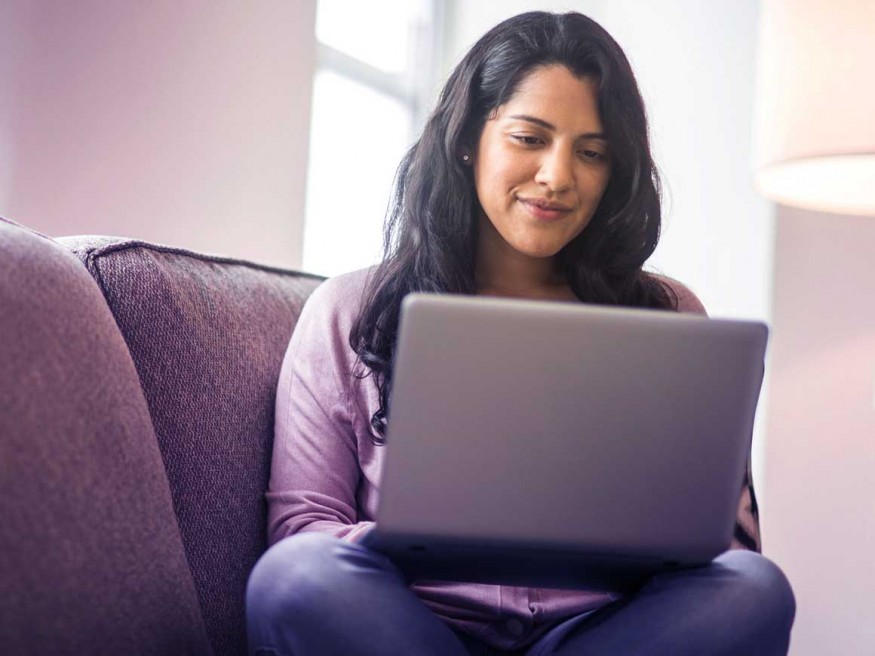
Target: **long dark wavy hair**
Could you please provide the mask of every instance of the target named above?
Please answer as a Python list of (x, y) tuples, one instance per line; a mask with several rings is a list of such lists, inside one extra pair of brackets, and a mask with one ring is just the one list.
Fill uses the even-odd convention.
[(360, 360), (359, 378), (373, 376), (380, 394), (380, 406), (370, 420), (372, 442), (384, 444), (391, 393), (391, 374), (402, 298), (412, 291), (476, 295), (475, 269), (480, 207), (471, 170), (460, 161), (462, 151), (473, 152), (485, 122), (494, 111), (509, 100), (525, 76), (536, 68), (560, 63), (577, 77), (592, 77), (598, 84), (598, 107), (612, 160), (611, 176), (597, 210), (584, 230), (555, 256), (572, 291), (582, 302), (605, 305), (676, 309), (678, 300), (669, 287), (641, 269), (658, 244), (661, 222), (659, 177), (650, 152), (646, 112), (631, 66), (618, 44), (598, 23), (579, 13), (529, 12), (506, 20), (488, 31), (463, 58), (448, 79), (418, 141), (407, 152), (399, 166), (384, 231), (382, 263), (373, 271), (364, 293), (362, 309), (350, 332), (350, 344)]

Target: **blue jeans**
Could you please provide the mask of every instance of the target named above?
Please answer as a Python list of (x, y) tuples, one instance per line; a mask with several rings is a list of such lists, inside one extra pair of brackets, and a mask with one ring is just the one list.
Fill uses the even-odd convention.
[[(281, 540), (264, 554), (249, 577), (246, 599), (249, 654), (260, 656), (459, 656), (498, 654), (473, 638), (454, 632), (410, 591), (401, 573), (387, 557), (359, 545), (321, 534), (303, 533)], [(571, 618), (551, 629), (522, 654), (528, 656), (617, 655), (774, 656), (787, 654), (796, 605), (791, 587), (779, 568), (761, 555), (745, 551), (729, 551), (707, 566), (655, 576), (633, 595), (594, 612)]]

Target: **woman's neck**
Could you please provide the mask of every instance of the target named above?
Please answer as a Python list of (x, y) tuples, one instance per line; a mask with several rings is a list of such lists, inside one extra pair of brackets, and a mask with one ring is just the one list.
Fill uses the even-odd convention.
[(552, 287), (547, 287), (527, 288), (502, 286), (499, 284), (484, 284), (480, 283), (478, 287), (478, 294), (485, 296), (495, 296), (511, 298), (551, 300), (575, 301), (579, 300), (567, 284), (559, 285)]
[(487, 237), (479, 242), (475, 272), (478, 294), (483, 295), (522, 298), (564, 300), (577, 300), (556, 263), (555, 258), (533, 258), (511, 250), (505, 242), (489, 244)]

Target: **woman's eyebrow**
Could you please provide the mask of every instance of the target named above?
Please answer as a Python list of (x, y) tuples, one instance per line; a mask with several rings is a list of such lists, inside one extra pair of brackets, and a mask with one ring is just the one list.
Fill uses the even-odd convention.
[[(552, 124), (542, 119), (529, 115), (520, 114), (507, 117), (513, 119), (526, 121), (551, 131), (556, 131), (556, 127)], [(581, 134), (578, 138), (595, 139), (607, 141), (606, 135), (602, 132), (590, 132)]]

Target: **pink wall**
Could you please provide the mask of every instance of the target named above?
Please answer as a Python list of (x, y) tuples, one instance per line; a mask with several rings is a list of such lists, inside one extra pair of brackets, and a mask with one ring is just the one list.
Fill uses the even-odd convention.
[(875, 248), (875, 218), (835, 216), (779, 207), (777, 217), (771, 367), (766, 438), (766, 497), (763, 512), (764, 546), (766, 553), (783, 567), (796, 590), (798, 611), (791, 653), (795, 656), (821, 656), (825, 654), (861, 656), (875, 653), (875, 496)]
[(0, 154), (0, 214), (53, 235), (92, 233), (124, 235), (292, 266), (300, 263), (312, 72), (315, 58), (315, 0), (242, 2), (106, 2), (87, 0), (74, 3), (48, 0), (5, 0), (0, 11), (0, 36), (9, 38), (1, 53), (9, 59), (0, 68), (2, 150)]

